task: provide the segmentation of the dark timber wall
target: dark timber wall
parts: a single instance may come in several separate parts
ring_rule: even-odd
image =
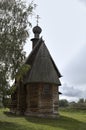
[[[58,115],[58,99],[59,101],[58,96],[59,98],[58,93],[58,87],[56,85],[44,84],[40,83],[42,84],[34,84],[28,85],[26,86],[27,90],[27,94],[26,99],[27,108],[25,113],[26,115],[41,116],[53,116]]]

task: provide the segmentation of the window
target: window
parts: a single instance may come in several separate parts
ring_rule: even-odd
[[[43,94],[46,95],[50,95],[50,91],[51,87],[49,84],[45,84],[43,87]]]

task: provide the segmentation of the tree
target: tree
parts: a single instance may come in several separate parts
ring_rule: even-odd
[[[69,104],[67,100],[66,99],[63,99],[59,100],[59,106],[62,107],[68,107]]]
[[[1,91],[6,89],[3,88],[7,88],[9,81],[9,80],[14,79],[15,76],[19,69],[22,65],[24,63],[25,57],[25,53],[23,49],[24,46],[26,42],[26,40],[29,35],[28,31],[31,26],[31,24],[29,20],[29,15],[30,17],[33,13],[33,9],[35,8],[35,4],[32,3],[34,2],[29,3],[27,6],[25,2],[22,2],[25,0],[0,0],[0,93],[3,94],[5,94]]]
[[[5,100],[5,99],[7,95],[7,93],[9,86],[7,79],[6,75],[7,77],[6,71],[4,67],[4,65],[2,66],[0,66],[0,99],[2,102],[3,105]]]
[[[78,104],[81,103],[85,103],[85,100],[82,98],[80,98],[78,102]]]

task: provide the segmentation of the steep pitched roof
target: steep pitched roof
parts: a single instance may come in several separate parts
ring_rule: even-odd
[[[61,85],[59,78],[61,77],[61,75],[52,58],[43,40],[41,39],[40,38],[37,44],[34,48],[29,56],[26,61],[26,64],[30,64],[31,65],[31,69],[27,74],[26,78],[25,79],[25,83],[51,83]]]

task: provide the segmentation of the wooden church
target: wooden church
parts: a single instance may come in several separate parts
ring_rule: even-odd
[[[24,78],[23,82],[17,83],[16,84],[17,87],[16,88],[14,92],[11,96],[11,100],[12,99],[10,111],[13,113],[20,114],[22,114],[30,116],[45,117],[58,117],[59,98],[59,94],[60,94],[59,90],[59,86],[61,85],[59,78],[61,77],[61,75],[52,58],[42,38],[40,38],[40,34],[42,31],[42,30],[38,25],[33,28],[34,37],[35,38],[31,39],[32,43],[32,48],[33,48],[25,63],[31,66],[31,69],[29,70]]]

